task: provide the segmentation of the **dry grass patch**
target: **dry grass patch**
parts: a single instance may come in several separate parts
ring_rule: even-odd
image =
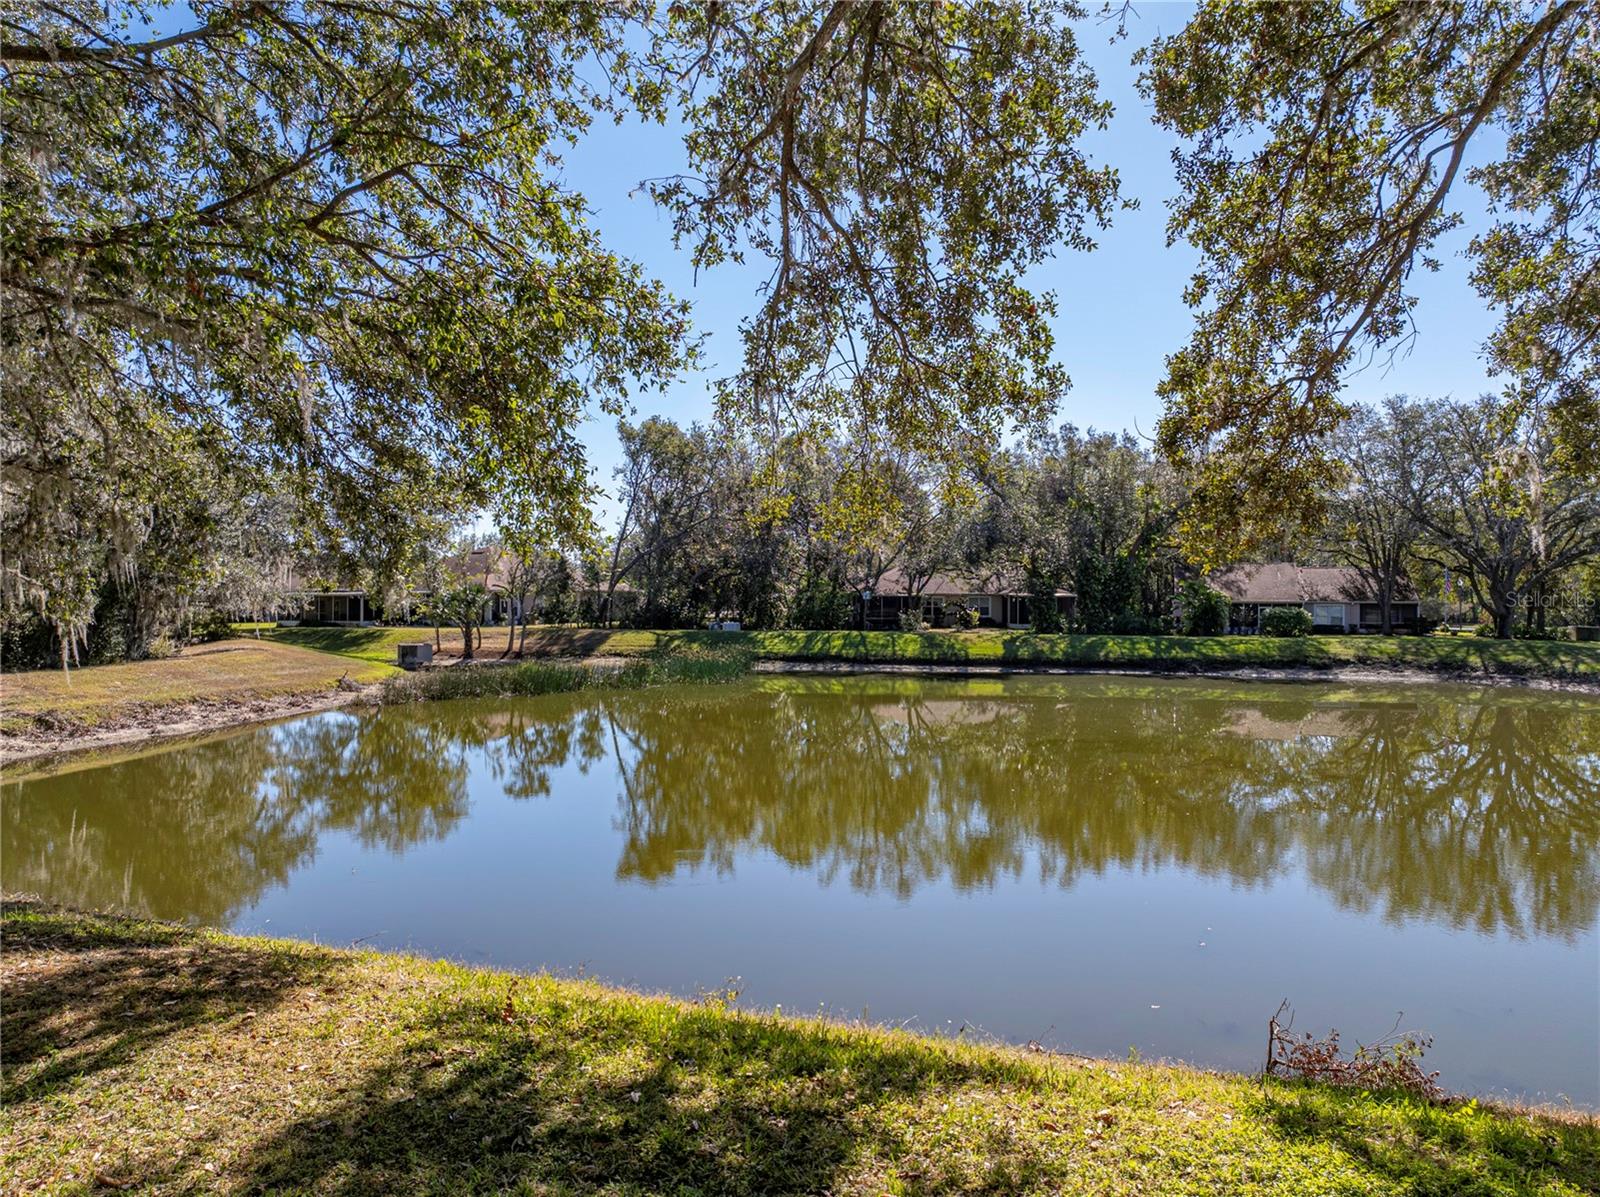
[[[7,907],[1,966],[6,1033],[0,1172],[7,1192],[800,1194],[804,1193],[1409,1194],[1580,1194],[1600,1186],[1600,1130],[1591,1118],[1562,1118],[1219,1076],[1181,1068],[1065,1060],[1022,1051],[631,994],[586,982],[527,976],[368,952],[340,951],[66,912],[25,902]]]
[[[373,662],[360,662],[267,640],[237,639],[189,647],[173,658],[83,668],[67,674],[55,670],[5,674],[0,679],[0,719],[7,730],[23,731],[33,727],[49,730],[137,723],[160,717],[163,709],[194,704],[233,704],[329,690],[344,681],[363,685],[392,675],[396,670]]]

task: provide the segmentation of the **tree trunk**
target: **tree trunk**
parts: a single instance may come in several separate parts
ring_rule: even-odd
[[[512,614],[513,610],[517,611],[517,616],[520,617],[520,600],[513,603],[508,597],[508,636],[506,648],[501,655],[502,660],[511,654],[516,638],[516,629],[519,618],[514,618]]]
[[[1494,615],[1497,639],[1509,639],[1512,635],[1515,607],[1508,599],[1504,601],[1497,597]]]

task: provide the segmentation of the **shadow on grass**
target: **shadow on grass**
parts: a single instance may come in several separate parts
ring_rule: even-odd
[[[392,655],[388,647],[392,637],[393,629],[384,627],[279,627],[272,630],[269,639],[274,642],[340,655],[359,656],[381,649],[388,655]],[[418,627],[416,639],[432,641],[432,629]]]
[[[534,630],[530,628],[525,642],[518,642],[525,656],[530,658],[550,656],[573,657],[596,655],[602,651],[614,633],[608,629],[548,628]]]
[[[10,970],[0,1000],[5,1040],[0,1076],[7,1104],[40,1100],[79,1080],[130,1061],[175,1034],[272,1006],[291,992],[325,980],[338,959],[308,949],[270,953],[197,942],[197,933],[181,928],[101,915],[77,915],[27,900],[7,900],[4,909],[4,954],[39,957],[28,970]]]
[[[933,1053],[880,1044],[864,1052],[835,1032],[774,1026],[706,1010],[667,1013],[606,1002],[541,1004],[537,1017],[502,1025],[497,999],[452,1003],[436,1015],[429,1046],[400,1052],[346,1091],[337,1106],[325,1106],[259,1145],[236,1166],[248,1191],[385,1192],[645,1192],[779,1195],[825,1192],[868,1146],[885,1149],[901,1136],[883,1107],[937,1086],[958,1084],[974,1070]]]
[[[1031,1071],[961,1059],[881,1039],[853,1041],[838,1029],[779,1026],[705,1010],[664,1012],[630,1004],[557,998],[504,1025],[497,994],[450,1001],[433,1013],[425,1040],[383,1061],[326,1105],[257,1143],[234,1167],[246,1191],[308,1191],[344,1195],[374,1192],[637,1192],[793,1195],[836,1191],[856,1168],[900,1178],[907,1193],[1056,1191],[1067,1177],[1055,1138],[1025,1124],[1014,1133],[1002,1129],[1009,1106],[1032,1086]],[[1257,1118],[1267,1135],[1252,1148],[1254,1165],[1269,1169],[1278,1157],[1266,1144],[1330,1148],[1361,1170],[1374,1190],[1452,1195],[1537,1193],[1560,1183],[1589,1192],[1600,1178],[1600,1135],[1593,1126],[1538,1118],[1512,1120],[1376,1095],[1277,1085]],[[959,1149],[926,1147],[941,1114],[970,1100],[991,1107],[994,1115],[963,1126]],[[1199,1192],[1226,1192],[1237,1175],[1219,1143],[1220,1159],[1201,1156]],[[1308,1156],[1296,1151],[1294,1168],[1305,1169]]]
[[[1393,1191],[1470,1197],[1509,1193],[1545,1193],[1562,1181],[1559,1191],[1600,1192],[1600,1127],[1577,1118],[1532,1114],[1519,1118],[1462,1118],[1459,1106],[1419,1104],[1399,1096],[1391,1108],[1383,1095],[1360,1090],[1320,1088],[1291,1082],[1272,1086],[1275,1097],[1267,1103],[1266,1122],[1276,1136],[1288,1142],[1320,1142],[1334,1147],[1372,1174],[1395,1187]]]

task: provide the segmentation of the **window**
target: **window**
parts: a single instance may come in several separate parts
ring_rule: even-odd
[[[1312,616],[1313,624],[1317,626],[1344,626],[1344,605],[1337,603],[1312,603]]]
[[[992,615],[991,600],[990,596],[968,596],[964,601],[966,605],[977,610],[982,618],[990,618]]]

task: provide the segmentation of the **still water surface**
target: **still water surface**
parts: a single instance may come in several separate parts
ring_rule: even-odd
[[[793,676],[706,687],[445,703],[321,715],[124,761],[6,785],[0,811],[3,886],[63,901],[340,943],[355,940],[502,965],[587,971],[616,982],[687,994],[741,977],[746,1002],[946,1030],[968,1029],[1090,1054],[1177,1058],[1235,1070],[1259,1067],[1268,1015],[1288,996],[1302,1029],[1339,1028],[1347,1042],[1379,1036],[1396,1020],[1435,1038],[1430,1063],[1455,1090],[1600,1104],[1600,700],[1437,686],[1397,689],[1082,677],[971,682]]]

